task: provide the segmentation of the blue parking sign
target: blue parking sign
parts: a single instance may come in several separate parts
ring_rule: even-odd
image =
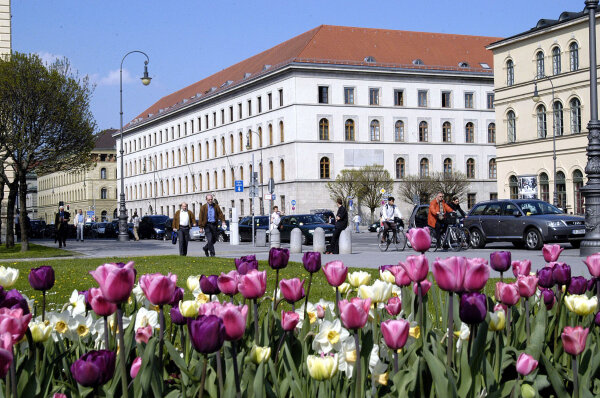
[[[243,180],[235,180],[234,183],[235,188],[235,192],[243,192]]]

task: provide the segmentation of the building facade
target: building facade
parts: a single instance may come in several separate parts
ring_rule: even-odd
[[[10,53],[12,48],[11,23],[10,0],[0,0],[0,57]]]
[[[72,215],[81,209],[86,216],[87,221],[111,221],[117,217],[117,193],[116,189],[117,167],[115,147],[115,142],[112,136],[115,130],[105,130],[97,139],[95,148],[92,153],[95,163],[94,167],[87,171],[69,172],[55,172],[38,177],[38,210],[39,218],[53,225],[55,215],[61,201],[68,208]]]
[[[494,99],[493,95],[492,56],[485,48],[494,38],[330,26],[320,26],[161,99],[131,122],[124,130],[125,193],[129,212],[150,213],[150,207],[159,214],[172,215],[184,200],[196,214],[206,194],[213,193],[227,215],[236,207],[239,216],[252,214],[248,191],[253,170],[257,172],[262,194],[270,177],[275,181],[275,204],[286,213],[304,213],[314,209],[335,207],[326,186],[341,170],[376,164],[385,166],[395,180],[395,193],[405,176],[447,171],[461,171],[472,181],[468,200],[472,203],[495,196],[496,188]],[[256,199],[255,215],[268,211],[269,204],[261,198]],[[244,192],[234,192],[235,181],[243,180]],[[404,214],[408,215],[413,206],[401,202]]]
[[[496,116],[498,132],[497,160],[498,174],[498,193],[500,198],[515,198],[519,196],[518,177],[528,175],[537,176],[537,197],[552,203],[554,199],[556,184],[556,201],[558,206],[573,214],[584,214],[583,197],[580,190],[585,182],[586,148],[587,142],[586,125],[590,118],[589,99],[589,45],[588,14],[583,12],[575,13],[563,12],[557,20],[542,19],[530,30],[491,44],[488,48],[493,51]],[[554,175],[553,148],[554,143],[556,147],[556,176]],[[538,96],[533,95],[537,84]]]

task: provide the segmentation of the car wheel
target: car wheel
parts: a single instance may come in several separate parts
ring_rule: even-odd
[[[542,237],[540,233],[537,229],[531,228],[525,233],[525,245],[527,249],[532,250],[537,250],[541,249],[543,245],[543,241]]]
[[[220,242],[224,242],[225,240],[223,236],[223,234],[219,234],[217,239],[219,243]]]
[[[486,243],[484,238],[480,230],[476,228],[473,228],[470,232],[471,246],[479,249],[484,248]]]
[[[580,240],[575,240],[577,241],[570,241],[570,245],[574,248],[576,249],[580,248],[581,242]]]

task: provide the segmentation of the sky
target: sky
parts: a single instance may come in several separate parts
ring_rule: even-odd
[[[135,0],[54,0],[50,1],[13,0],[11,6],[13,51],[38,54],[46,61],[66,57],[81,76],[88,75],[95,84],[91,105],[98,129],[119,128],[119,69],[123,56],[133,50],[144,51],[149,57],[148,69],[153,82],[144,87],[138,79],[142,76],[145,57],[140,54],[130,54],[123,63],[123,108],[125,124],[162,97],[213,74],[227,67],[322,24],[500,37],[507,37],[532,28],[540,18],[557,19],[562,11],[582,11],[585,5],[584,0],[410,0],[347,1],[337,0],[272,1],[258,0],[247,1]]]

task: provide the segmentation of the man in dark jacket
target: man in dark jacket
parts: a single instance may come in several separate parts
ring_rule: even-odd
[[[460,202],[458,197],[456,196],[454,196],[449,204],[450,207],[462,218],[466,217],[466,213],[464,212],[460,206]]]
[[[187,209],[187,203],[183,202],[181,205],[181,209],[176,212],[173,219],[172,226],[173,231],[177,232],[179,243],[179,252],[180,256],[187,256],[188,243],[190,239],[189,231],[191,227],[196,225],[196,221],[193,213]]]
[[[55,231],[57,239],[59,244],[59,248],[66,247],[66,240],[68,232],[68,223],[70,220],[70,213],[64,210],[64,206],[61,205],[59,208],[59,212],[55,214],[55,227],[56,231]]]
[[[335,227],[328,252],[328,253],[333,254],[339,254],[339,238],[342,231],[347,227],[348,223],[348,213],[346,209],[343,205],[343,202],[341,198],[337,198],[337,204],[338,208],[335,219]]]
[[[226,229],[225,218],[219,206],[213,202],[213,196],[209,193],[206,197],[207,204],[206,202],[200,209],[199,219],[198,223],[199,227],[205,231],[206,244],[203,249],[206,256],[215,256],[214,242],[215,243],[219,234],[217,229],[220,220],[223,229]]]

